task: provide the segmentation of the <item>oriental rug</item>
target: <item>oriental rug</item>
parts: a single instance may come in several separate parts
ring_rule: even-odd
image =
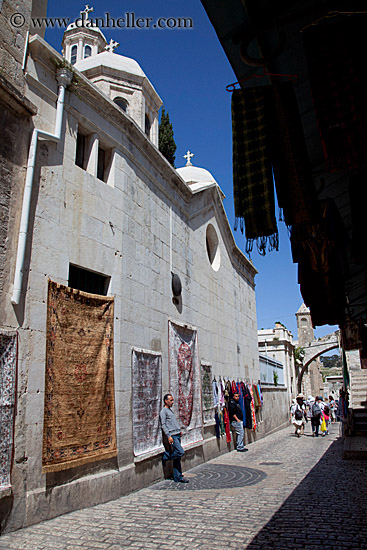
[[[6,331],[0,331],[0,489],[11,487],[10,475],[13,449],[13,432],[16,388],[17,360],[17,336],[16,332]]]
[[[116,442],[114,391],[113,340],[114,298],[86,293],[49,281],[48,292],[44,422],[42,462],[42,473],[57,471],[116,456],[117,452]]]
[[[169,367],[170,389],[175,401],[173,409],[181,426],[182,434],[182,442],[185,444],[196,442],[202,440],[202,419],[199,363],[198,358],[197,331],[184,326],[169,322]]]
[[[159,419],[159,414],[162,407],[162,361],[161,354],[149,351],[134,349],[132,351],[132,406],[134,453],[135,456],[158,449],[162,446],[162,437]]]
[[[202,395],[203,417],[204,423],[214,420],[214,398],[213,391],[212,370],[212,366],[209,364],[201,362],[201,379]]]

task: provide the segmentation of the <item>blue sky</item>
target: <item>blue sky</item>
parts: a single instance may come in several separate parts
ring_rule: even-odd
[[[208,169],[218,182],[226,196],[224,204],[230,224],[233,230],[234,218],[232,175],[231,95],[225,88],[236,79],[212,26],[199,0],[169,1],[127,0],[123,2],[108,0],[92,0],[89,4],[94,10],[90,17],[103,17],[107,11],[112,18],[124,17],[126,12],[134,12],[137,17],[152,17],[154,21],[161,17],[190,17],[193,21],[193,29],[101,29],[108,41],[112,38],[121,45],[114,52],[132,58],[139,63],[160,96],[173,124],[174,135],[177,146],[176,157],[176,168],[185,165],[184,155],[188,149],[195,154],[192,160],[193,164]],[[251,258],[259,273],[256,277],[256,292],[258,328],[272,327],[278,319],[297,336],[295,313],[303,302],[297,282],[297,267],[291,260],[289,239],[283,222],[279,222],[280,240],[280,250],[262,257],[254,250]],[[86,5],[73,0],[48,0],[48,16],[77,18]],[[57,51],[61,51],[61,42],[64,29],[48,29],[45,38]],[[314,334],[318,337],[333,331],[335,327],[324,326],[316,329]],[[238,246],[244,251],[244,236],[239,231],[233,233]]]

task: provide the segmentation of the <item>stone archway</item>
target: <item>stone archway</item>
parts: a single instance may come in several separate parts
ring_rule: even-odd
[[[340,344],[340,335],[339,331],[335,332],[318,339],[303,347],[305,354],[303,360],[303,364],[301,369],[298,375],[297,382],[298,391],[300,394],[301,391],[303,374],[311,363],[318,357],[326,352],[336,348],[339,348]]]

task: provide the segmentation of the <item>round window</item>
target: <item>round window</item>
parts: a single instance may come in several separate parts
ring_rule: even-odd
[[[206,247],[209,261],[214,271],[218,271],[220,266],[220,261],[221,259],[220,254],[219,241],[217,233],[213,225],[209,224],[206,231]]]

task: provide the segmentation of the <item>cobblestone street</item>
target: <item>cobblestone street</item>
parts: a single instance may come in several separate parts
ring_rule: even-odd
[[[193,469],[186,474],[190,481],[186,486],[167,480],[112,502],[79,511],[0,537],[0,549],[13,550],[115,550],[127,548],[147,550],[197,549],[210,550],[243,549],[255,550],[288,549],[356,550],[367,549],[367,523],[366,518],[367,502],[366,461],[342,460],[343,440],[338,437],[339,425],[333,424],[329,437],[312,438],[309,423],[304,436],[297,440],[290,427],[249,445],[247,453],[232,452]]]

